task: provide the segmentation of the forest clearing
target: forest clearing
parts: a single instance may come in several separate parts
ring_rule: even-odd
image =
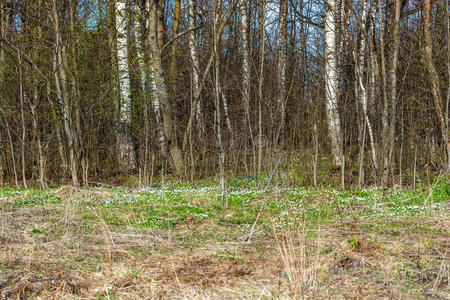
[[[268,190],[255,189],[253,176],[229,178],[228,207],[220,200],[221,190],[213,179],[201,182],[137,188],[112,187],[78,189],[68,186],[44,190],[34,189],[18,190],[4,187],[0,191],[0,299],[297,299],[449,299],[449,239],[450,223],[449,212],[450,186],[447,178],[442,178],[430,188],[386,190],[372,188],[358,189],[287,187],[277,183]],[[248,240],[252,225],[261,211],[252,238]]]
[[[0,0],[0,300],[18,299],[450,299],[450,125],[450,0]]]

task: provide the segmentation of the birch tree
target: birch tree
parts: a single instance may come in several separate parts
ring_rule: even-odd
[[[239,6],[241,18],[241,28],[242,50],[242,78],[243,82],[242,91],[242,99],[245,110],[246,121],[250,135],[252,135],[251,131],[250,116],[250,97],[251,77],[250,62],[249,53],[248,38],[247,1],[243,0],[239,0]]]
[[[372,5],[369,12],[368,8],[368,4],[366,0],[362,0],[362,11],[361,16],[359,19],[359,27],[360,34],[359,39],[358,55],[355,51],[355,67],[357,82],[356,86],[357,86],[356,92],[361,110],[362,120],[363,126],[367,126],[367,130],[369,135],[372,157],[373,164],[377,169],[377,159],[373,131],[368,112],[368,105],[370,96],[374,97],[374,95],[367,91],[368,82],[373,85],[374,83],[371,75],[367,75],[372,79],[368,81],[365,75],[370,73],[365,71],[366,52],[366,41],[369,35],[368,34],[366,25],[368,17],[372,10]],[[361,150],[363,152],[364,145],[362,143]],[[375,70],[371,69],[372,74]],[[373,59],[372,55],[369,59]],[[369,45],[371,42],[369,39]],[[365,132],[365,127],[363,131]],[[372,90],[374,90],[372,86]]]
[[[286,82],[287,60],[287,14],[288,0],[280,0],[279,13],[279,47],[278,54],[277,77],[277,105],[279,109],[280,118],[280,122],[276,133],[275,142],[276,145],[279,141],[279,137],[284,126],[285,121],[286,109],[286,98],[287,94],[286,89]]]
[[[223,146],[222,135],[222,124],[221,120],[220,99],[220,67],[219,52],[218,48],[221,38],[221,33],[218,32],[218,23],[220,15],[219,13],[221,9],[222,5],[222,0],[217,0],[216,6],[214,10],[213,23],[213,40],[214,62],[215,69],[214,70],[214,85],[215,83],[214,94],[215,111],[214,116],[214,128],[216,143],[218,149],[219,159],[220,177],[221,195],[222,201],[226,201],[226,206],[228,206],[228,203],[226,199],[225,178],[224,172],[225,164],[225,154]],[[243,1],[239,2],[242,5]],[[242,6],[241,6],[241,14],[242,12]],[[245,11],[245,5],[244,8]],[[244,69],[245,72],[245,66]]]
[[[189,33],[188,38],[189,52],[191,61],[192,83],[192,92],[194,96],[193,99],[197,95],[199,95],[199,88],[200,90],[199,81],[199,74],[200,70],[198,58],[194,28],[196,27],[196,17],[195,0],[188,0],[188,15]],[[199,99],[196,99],[198,103],[193,103],[193,108],[196,109],[196,115],[198,121],[201,117],[201,105]]]
[[[118,154],[119,155],[118,159],[122,167],[126,170],[135,168],[135,159],[131,135],[131,90],[128,57],[128,36],[126,28],[126,0],[116,0],[115,5],[115,18],[117,37],[116,36],[117,50],[118,82],[119,86],[119,105],[117,105],[119,110],[117,122],[118,126],[116,134],[116,139]]]
[[[338,107],[338,83],[337,64],[336,41],[336,0],[326,0],[325,5],[325,18],[324,37],[325,43],[324,47],[325,63],[325,89],[326,111],[328,127],[328,131],[331,142],[333,163],[334,167],[340,167],[342,163],[343,152],[342,147],[342,139],[341,122]]]

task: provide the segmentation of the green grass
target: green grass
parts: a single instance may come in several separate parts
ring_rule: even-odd
[[[225,207],[219,198],[219,191],[216,185],[206,186],[202,184],[184,183],[168,184],[166,188],[157,187],[135,191],[118,188],[107,188],[108,197],[93,197],[84,199],[83,203],[98,208],[101,216],[110,226],[121,226],[128,224],[138,227],[170,227],[183,224],[186,219],[193,218],[198,220],[224,218],[240,225],[252,223],[255,219],[261,203],[265,203],[264,217],[260,223],[269,222],[273,216],[279,216],[286,222],[300,219],[314,222],[320,219],[329,219],[340,218],[357,213],[361,217],[390,216],[412,216],[444,208],[450,199],[450,184],[440,182],[431,192],[411,189],[393,190],[385,190],[371,188],[361,189],[351,188],[343,192],[338,188],[326,187],[319,190],[301,187],[272,188],[266,191],[254,189],[254,176],[240,176],[227,179],[229,189],[227,198],[229,207]],[[19,190],[4,185],[0,190],[0,196],[15,199],[10,203],[15,206],[28,206],[58,204],[63,201],[56,189],[42,190],[37,189]],[[82,215],[84,219],[93,221],[97,218],[88,212]],[[194,203],[199,197],[207,200],[201,203]],[[77,199],[72,201],[79,204]],[[133,218],[126,218],[132,214]]]
[[[5,240],[9,246],[16,245],[16,252],[0,248],[6,255],[0,257],[0,271],[5,272],[36,268],[36,274],[45,274],[54,269],[70,270],[103,277],[102,286],[88,280],[89,284],[98,287],[98,292],[91,291],[87,298],[110,299],[127,297],[121,294],[120,286],[134,282],[142,288],[140,281],[153,282],[176,282],[176,275],[182,283],[183,275],[188,282],[197,282],[188,274],[196,274],[198,280],[218,274],[232,280],[234,272],[246,274],[245,270],[239,270],[238,266],[248,267],[253,264],[270,270],[279,277],[272,278],[269,271],[257,273],[271,278],[268,282],[287,282],[286,272],[267,263],[277,264],[281,262],[274,239],[274,229],[281,234],[303,227],[307,254],[318,253],[324,261],[317,273],[327,293],[341,293],[342,276],[360,276],[358,272],[365,273],[366,286],[389,279],[389,284],[398,290],[411,292],[414,298],[436,282],[444,258],[435,254],[444,251],[444,240],[448,233],[450,185],[443,180],[431,188],[378,189],[349,187],[345,190],[334,187],[312,188],[285,184],[291,175],[287,174],[277,178],[268,190],[256,190],[252,174],[227,178],[228,206],[221,200],[217,177],[194,182],[166,182],[164,188],[159,185],[141,189],[130,187],[80,189],[16,189],[6,186],[0,188],[1,213],[5,215],[1,223],[8,235]],[[257,232],[252,243],[243,242],[262,205],[265,205],[256,227]],[[47,265],[39,263],[41,253],[46,253]],[[17,260],[10,259],[11,253],[22,253]],[[277,287],[270,290],[272,297],[278,297]],[[379,270],[388,262],[394,266],[390,269]],[[168,266],[165,276],[158,273],[164,266]],[[27,238],[8,240],[23,233]],[[315,251],[310,246],[322,241]],[[329,282],[340,282],[335,287]],[[260,291],[252,295],[259,298]],[[111,283],[114,289],[106,289]]]

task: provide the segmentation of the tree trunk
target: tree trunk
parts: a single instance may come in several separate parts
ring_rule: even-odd
[[[450,51],[447,51],[447,66],[448,76],[449,80],[448,81],[447,98],[446,103],[445,122],[447,130],[445,134],[445,137],[447,149],[447,172],[450,172],[450,151],[449,130],[449,115],[450,93]],[[447,45],[450,45],[450,18],[448,17],[450,13],[450,9],[449,2],[450,1],[446,0],[447,14]]]
[[[80,93],[77,79],[78,73],[77,54],[77,50],[76,46],[77,42],[77,36],[75,30],[75,21],[77,18],[77,5],[78,1],[74,0],[70,0],[68,4],[69,9],[70,31],[70,36],[71,38],[70,45],[71,65],[72,71],[70,75],[71,77],[71,93],[72,105],[74,112],[74,117],[75,124],[73,132],[74,132],[75,144],[76,158],[78,162],[81,157],[83,145],[83,141],[81,125],[80,97]]]
[[[60,32],[57,8],[57,4],[56,0],[52,0],[52,14],[55,36],[55,50],[53,58],[53,68],[58,99],[59,104],[62,110],[64,129],[66,136],[69,153],[71,177],[72,177],[72,185],[78,188],[79,184],[77,173],[78,167],[76,159],[74,145],[74,138],[72,130],[72,120],[70,112],[70,106],[65,64],[62,60],[67,58],[63,54],[63,46]]]
[[[115,17],[117,37],[116,36],[117,48],[117,60],[119,80],[119,104],[119,119],[115,121],[119,124],[116,133],[116,139],[118,150],[118,160],[121,166],[121,168],[127,171],[134,169],[136,165],[134,153],[131,136],[131,90],[129,73],[128,52],[128,35],[126,29],[126,1],[122,0],[117,0],[115,3]]]
[[[326,3],[326,11],[324,35],[325,39],[325,89],[326,107],[329,136],[331,141],[333,164],[334,167],[340,167],[342,163],[343,152],[342,147],[342,137],[341,124],[338,107],[338,81],[337,66],[336,43],[336,0],[328,0]]]
[[[364,82],[367,82],[364,77],[365,62],[366,58],[366,37],[368,36],[366,28],[367,16],[367,2],[368,1],[364,0],[362,6],[363,4],[362,17],[358,19],[360,19],[360,38],[359,53],[355,58],[355,62],[357,81],[357,90],[358,100],[361,108],[362,114],[363,126],[367,126],[370,141],[372,156],[372,161],[376,169],[377,164],[377,160],[375,146],[373,131],[368,112],[369,94],[367,91],[366,86]],[[370,44],[370,41],[367,42]],[[367,74],[370,72],[366,72]],[[365,132],[365,128],[363,131]]]
[[[32,97],[30,101],[30,109],[31,113],[34,138],[36,142],[37,158],[39,166],[39,183],[41,188],[46,188],[47,186],[45,182],[45,160],[43,152],[41,140],[41,136],[39,133],[38,117],[37,108],[39,101],[39,96],[38,81],[33,79],[33,93]],[[42,38],[42,32],[40,24],[41,16],[42,0],[38,0],[37,5],[38,14],[37,19],[36,34],[39,40]],[[35,61],[38,56],[38,51],[33,51],[33,58]]]
[[[147,60],[148,78],[151,91],[151,95],[152,103],[158,125],[158,133],[161,151],[164,158],[167,154],[166,146],[167,142],[164,128],[163,119],[160,102],[158,91],[153,69],[154,68],[150,65],[154,62],[151,58],[150,49],[150,39],[156,39],[157,23],[157,3],[153,0],[145,0],[146,7],[146,11],[148,11],[147,22],[148,27],[147,28],[148,34],[146,38],[146,47],[148,52],[147,56]]]
[[[149,47],[150,72],[156,88],[156,94],[160,102],[165,136],[170,150],[176,173],[180,175],[184,174],[184,163],[182,154],[177,142],[177,139],[175,134],[174,117],[171,104],[168,95],[162,68],[161,55],[161,49],[158,44],[157,34],[156,31],[149,31],[148,41]],[[155,24],[157,15],[151,13],[149,16],[149,24]],[[157,26],[150,26],[151,28],[155,28]],[[156,3],[152,4],[156,6]]]
[[[389,71],[387,75],[389,79],[389,87],[387,97],[387,106],[384,107],[384,113],[388,119],[389,125],[388,129],[389,131],[387,139],[385,142],[383,155],[384,159],[383,185],[387,185],[389,176],[391,172],[392,159],[395,145],[395,132],[396,118],[397,92],[397,71],[400,41],[399,26],[401,12],[402,0],[395,0],[394,5],[394,18],[392,26],[393,33],[392,34],[393,44],[391,48]],[[384,128],[385,132],[388,128]]]
[[[258,18],[259,40],[259,57],[260,61],[258,89],[258,176],[261,176],[262,158],[263,139],[262,122],[262,112],[263,92],[264,77],[265,47],[265,7],[266,5],[265,0],[260,0],[258,4]],[[260,179],[258,184],[261,185]]]
[[[224,168],[225,160],[225,154],[223,146],[222,137],[221,111],[220,108],[220,75],[219,56],[218,45],[221,39],[221,34],[219,35],[217,31],[218,22],[219,18],[218,11],[221,11],[222,2],[223,1],[219,0],[215,9],[214,15],[213,34],[214,63],[215,67],[214,74],[215,72],[214,81],[214,100],[215,104],[214,125],[214,129],[216,140],[216,144],[218,149],[219,159],[220,178],[221,194],[222,201],[225,202],[225,206],[228,206],[226,195],[225,182]],[[244,71],[245,73],[245,66]],[[241,8],[242,11],[242,5]]]
[[[244,106],[245,112],[245,121],[248,127],[248,131],[251,135],[250,112],[250,95],[251,79],[250,60],[249,56],[248,33],[247,8],[248,1],[243,0],[239,0],[239,4],[241,19],[241,27],[242,49],[242,78],[243,82],[242,91],[242,101]]]
[[[176,38],[172,43],[172,49],[170,67],[170,69],[171,79],[173,83],[176,80],[177,62],[176,56],[178,47],[178,42]],[[173,37],[176,37],[177,34],[179,29],[181,4],[181,0],[175,0],[175,9],[173,19]]]
[[[279,41],[278,54],[277,77],[277,104],[279,111],[280,119],[274,142],[276,146],[279,142],[279,138],[282,133],[284,127],[286,110],[286,82],[287,60],[287,53],[286,49],[287,43],[287,12],[288,0],[280,0],[279,13],[279,35],[280,33]]]
[[[450,154],[448,151],[448,142],[446,136],[447,128],[442,107],[443,105],[441,93],[440,88],[440,83],[439,76],[434,64],[433,59],[433,44],[431,32],[431,5],[430,0],[424,0],[423,10],[424,18],[424,38],[425,42],[424,57],[425,64],[430,74],[430,78],[434,103],[435,111],[439,122],[440,128],[441,138],[444,145],[444,158],[445,166],[448,170],[450,165],[448,158]]]
[[[23,83],[22,60],[20,51],[18,51],[18,61],[19,83],[19,91],[21,118],[22,131],[21,148],[21,159],[22,173],[22,177],[23,187],[27,189],[26,174],[26,169],[25,150],[26,128],[24,112],[24,100]]]
[[[194,29],[196,25],[196,19],[195,0],[188,0],[188,12],[189,12],[188,16],[189,30],[190,30],[188,38],[190,58],[191,58],[192,86],[193,84],[192,91],[193,95],[194,95],[193,99],[198,101],[192,103],[193,107],[191,108],[196,110],[196,116],[197,120],[201,120],[201,104],[198,98],[196,100],[196,95],[199,95],[199,88],[200,90],[199,81],[199,74],[200,70],[197,51],[196,46],[195,34]]]

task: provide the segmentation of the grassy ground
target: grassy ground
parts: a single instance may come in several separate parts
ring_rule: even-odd
[[[228,178],[228,207],[221,201],[215,181],[136,188],[97,188],[76,190],[68,186],[46,190],[17,190],[6,187],[0,188],[0,299],[63,299],[199,299],[287,299],[291,298],[314,299],[449,299],[449,230],[450,186],[446,177],[431,188],[393,190],[363,189],[341,190],[329,187],[319,189],[275,186],[265,191],[255,189],[252,176]],[[250,241],[245,241],[260,210],[261,215],[257,223],[255,233]]]

